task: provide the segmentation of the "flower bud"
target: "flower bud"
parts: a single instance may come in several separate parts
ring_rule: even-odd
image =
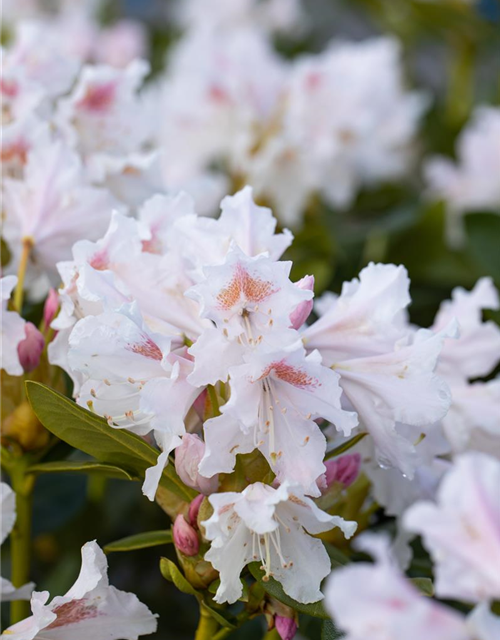
[[[199,464],[205,452],[205,444],[199,437],[193,434],[184,434],[181,445],[175,449],[175,467],[178,474],[182,481],[188,486],[206,495],[213,493],[218,490],[218,476],[216,475],[210,478],[206,478],[200,475],[198,471]]]
[[[175,520],[173,528],[173,536],[174,544],[181,553],[187,556],[193,556],[198,554],[199,548],[199,540],[196,532],[192,526],[187,522],[182,514],[179,514]]]
[[[351,485],[358,478],[361,462],[361,456],[358,452],[341,456],[340,457],[325,461],[326,470],[325,475],[325,480],[326,490],[335,483],[339,483],[345,488]]]
[[[294,618],[284,617],[280,615],[275,615],[275,627],[279,635],[282,640],[292,640],[296,634],[297,628],[297,624]]]
[[[16,442],[26,451],[38,450],[44,448],[48,443],[50,438],[50,434],[42,425],[34,413],[28,401],[25,400],[15,408],[15,410],[3,420],[2,427],[2,439],[11,440]]]
[[[298,329],[305,323],[311,312],[313,307],[313,299],[310,300],[306,300],[300,303],[290,315],[291,328]],[[294,285],[303,290],[308,290],[313,291],[314,287],[314,276],[306,276],[299,281]]]
[[[44,328],[45,330],[49,327],[57,312],[59,305],[59,295],[55,289],[51,288],[47,297],[44,304],[43,316],[44,322]]]
[[[21,365],[25,372],[32,372],[38,365],[44,348],[45,342],[44,338],[40,331],[30,322],[26,322],[25,327],[25,339],[18,344],[18,354]]]
[[[198,515],[200,508],[202,502],[205,496],[203,494],[199,494],[190,504],[188,514],[189,523],[196,529],[198,528],[198,522],[197,524]]]

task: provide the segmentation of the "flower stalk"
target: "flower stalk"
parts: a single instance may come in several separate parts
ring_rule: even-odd
[[[24,237],[22,243],[22,250],[18,272],[18,280],[14,295],[13,303],[16,311],[21,314],[24,294],[24,282],[29,258],[33,244],[32,239],[28,237]]]
[[[200,617],[198,625],[195,636],[195,640],[211,640],[218,629],[218,624],[216,620],[209,614],[203,606],[200,606]]]
[[[21,587],[29,581],[31,558],[32,499],[35,476],[25,474],[24,465],[13,470],[11,477],[13,489],[16,494],[16,522],[11,534],[11,581],[15,587]],[[30,606],[29,601],[23,600],[11,602],[11,625],[29,616]]]

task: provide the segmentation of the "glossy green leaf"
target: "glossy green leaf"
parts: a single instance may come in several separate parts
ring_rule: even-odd
[[[415,578],[411,578],[411,581],[416,588],[424,595],[430,597],[434,596],[434,587],[431,579],[424,577],[419,577]]]
[[[309,604],[303,604],[296,601],[285,593],[280,583],[275,580],[271,577],[267,582],[263,580],[265,572],[260,569],[260,564],[256,562],[248,565],[251,574],[263,587],[266,592],[281,602],[301,613],[307,614],[311,616],[327,620],[329,617],[324,608],[322,601]]]
[[[92,456],[102,463],[116,466],[139,477],[144,477],[146,469],[156,464],[158,452],[143,439],[127,430],[111,428],[104,419],[79,406],[74,402],[61,394],[37,382],[28,381],[26,385],[28,398],[35,413],[43,425],[55,435],[72,446]],[[159,482],[164,488],[171,491],[186,501],[191,501],[196,493],[181,482],[172,465],[167,465]]]
[[[160,530],[158,531],[151,531],[130,536],[121,539],[113,542],[105,546],[104,549],[105,553],[130,551],[158,546],[173,543],[172,532],[169,530]]]
[[[325,620],[322,624],[321,636],[321,640],[337,640],[342,638],[343,634],[335,627],[334,623],[330,620]]]
[[[353,447],[364,438],[367,434],[367,432],[363,432],[354,436],[347,441],[330,451],[325,455],[325,460],[328,460],[332,458],[340,455],[346,452]]]
[[[52,462],[40,463],[30,466],[26,472],[37,474],[56,473],[87,474],[104,476],[110,478],[128,480],[137,480],[138,478],[127,471],[116,466],[92,461],[54,461]]]
[[[195,589],[188,581],[181,572],[175,563],[167,558],[163,557],[160,560],[160,570],[164,578],[174,584],[178,590],[189,595],[192,595],[200,601],[202,600],[202,594]]]

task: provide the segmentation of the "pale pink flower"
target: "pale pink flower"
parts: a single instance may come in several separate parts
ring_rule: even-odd
[[[460,599],[471,602],[478,602],[488,599],[498,599],[500,592],[500,502],[497,497],[500,484],[500,462],[488,455],[477,453],[467,453],[456,458],[453,466],[444,478],[437,493],[436,503],[424,501],[416,504],[408,510],[403,522],[409,530],[422,535],[424,544],[429,550],[435,562],[436,592],[440,597]]]
[[[211,548],[204,556],[220,573],[221,582],[214,599],[218,602],[234,602],[242,595],[241,571],[249,562],[260,561],[267,576],[271,576],[281,583],[285,592],[299,602],[308,603],[320,600],[323,596],[320,590],[320,583],[330,570],[330,561],[322,542],[312,536],[338,526],[347,538],[353,536],[357,525],[337,516],[332,516],[320,510],[312,500],[293,487],[282,485],[277,489],[261,483],[249,485],[241,494],[233,492],[213,494],[208,498],[214,509],[213,515],[203,523],[205,530],[205,537],[212,541]]]
[[[141,636],[155,633],[157,626],[156,617],[134,594],[121,591],[109,585],[107,573],[107,559],[95,541],[84,544],[82,548],[82,566],[78,579],[64,596],[57,596],[48,604],[49,592],[34,592],[31,601],[32,615],[8,628],[1,636],[15,640],[42,640],[49,637],[54,640],[78,640],[91,637],[97,640],[136,640]]]

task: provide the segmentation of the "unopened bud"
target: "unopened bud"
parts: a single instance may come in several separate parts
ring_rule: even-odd
[[[325,462],[326,470],[324,480],[325,480],[326,490],[335,483],[339,483],[344,487],[348,487],[355,481],[359,474],[361,463],[361,455],[358,453],[351,453],[326,461]]]
[[[50,438],[50,434],[42,425],[34,413],[28,401],[25,400],[8,416],[3,420],[2,427],[2,438],[17,442],[25,451],[38,450],[44,448],[48,443]]]
[[[291,328],[298,329],[305,323],[311,312],[313,307],[313,299],[310,300],[306,300],[300,303],[290,315]],[[294,285],[303,290],[308,290],[313,291],[314,287],[314,276],[306,276],[299,281]]]
[[[210,478],[207,478],[199,474],[198,468],[205,451],[205,444],[199,437],[193,434],[184,434],[181,445],[175,449],[175,467],[178,474],[182,481],[188,486],[206,495],[216,492],[218,488],[218,476],[216,475]]]
[[[292,640],[296,634],[297,628],[297,624],[294,618],[284,617],[280,615],[275,615],[275,627],[279,635],[282,640]]]
[[[179,514],[175,520],[173,528],[173,538],[176,548],[183,554],[187,556],[194,556],[198,554],[199,548],[199,541],[197,533],[191,525],[187,522],[182,514]]]
[[[25,339],[18,344],[18,354],[21,365],[25,372],[32,372],[38,365],[44,348],[45,342],[44,338],[40,331],[30,322],[26,322],[25,327]]]
[[[49,327],[57,312],[59,305],[59,295],[55,289],[51,288],[47,297],[45,301],[43,315],[44,322],[44,326],[45,330]]]
[[[205,496],[203,494],[199,494],[190,504],[188,514],[189,523],[196,529],[199,527],[197,521],[200,508],[202,502]]]

